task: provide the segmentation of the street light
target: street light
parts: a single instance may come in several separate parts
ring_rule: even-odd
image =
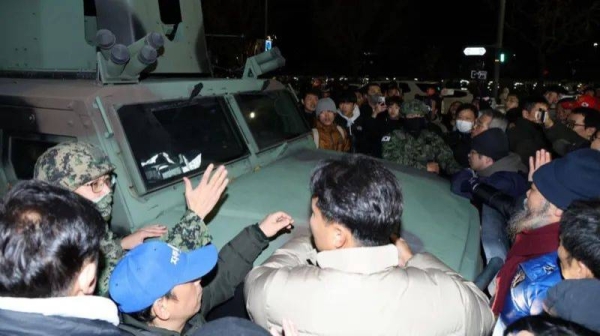
[[[481,56],[485,55],[486,51],[487,50],[483,47],[468,47],[464,49],[463,52],[465,56]]]

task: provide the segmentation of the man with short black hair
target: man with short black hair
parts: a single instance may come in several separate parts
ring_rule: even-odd
[[[572,151],[577,149],[590,147],[593,138],[598,130],[600,130],[600,111],[590,108],[584,107],[574,108],[568,116],[565,125],[559,122],[555,122],[549,118],[544,122],[546,136],[552,143],[554,151],[561,156],[563,156]]]
[[[522,111],[522,118],[517,119],[514,127],[507,131],[511,151],[517,153],[521,158],[523,164],[527,165],[530,157],[535,156],[536,151],[542,149],[549,149],[550,145],[547,141],[543,131],[542,124],[545,118],[550,118],[549,111],[549,106],[547,102],[544,98],[530,98],[524,105]]]
[[[544,310],[550,314],[581,324],[595,331],[600,333],[600,313],[598,299],[600,292],[600,199],[572,202],[563,215],[560,222],[560,244],[558,250],[561,273],[565,280],[550,289],[544,303]]]
[[[356,97],[354,93],[350,91],[345,91],[340,96],[338,103],[339,108],[335,117],[335,123],[345,129],[347,134],[350,138],[351,143],[350,152],[356,153],[364,140],[364,117],[361,115],[360,110],[356,102]]]
[[[397,83],[394,81],[393,81],[388,84],[385,96],[387,97],[385,98],[397,97],[401,99],[402,99],[402,91],[399,87]]]
[[[469,168],[468,156],[471,149],[471,135],[478,113],[477,107],[471,104],[461,104],[456,111],[456,115],[455,130],[445,135],[445,141],[452,150],[455,160],[464,168]]]
[[[315,112],[318,100],[320,99],[321,92],[316,89],[308,89],[304,94],[301,100],[301,104],[300,108],[302,112],[303,111],[302,115],[311,128],[315,126],[316,115]]]
[[[600,279],[600,200],[596,199],[592,200],[573,202],[567,209],[563,215],[560,222],[560,244],[558,250],[558,255],[560,260],[561,272],[565,279],[574,279],[595,278]]]
[[[493,319],[484,294],[471,282],[465,280],[431,254],[425,253],[413,255],[405,241],[398,239],[395,246],[389,243],[391,234],[397,232],[403,209],[403,197],[398,179],[378,161],[361,155],[347,155],[340,159],[324,161],[314,171],[310,181],[312,215],[309,224],[312,235],[299,235],[287,242],[262,264],[251,271],[245,282],[245,293],[249,314],[256,323],[264,327],[281,325],[282,316],[292,318],[301,335],[406,335],[410,334],[429,335],[485,335],[491,330]]]
[[[558,102],[559,98],[559,91],[563,91],[558,87],[554,86],[551,86],[546,88],[545,87],[543,95],[545,99],[549,106],[552,106]]]
[[[96,285],[96,277],[100,252],[100,242],[104,234],[105,223],[100,214],[91,202],[68,190],[37,181],[27,181],[15,185],[6,195],[0,208],[0,301],[0,335],[121,335],[116,326],[119,322],[116,305],[108,299],[92,296]]]
[[[506,101],[505,110],[507,111],[513,108],[518,108],[519,106],[519,96],[515,93],[510,93],[512,94],[508,94]]]

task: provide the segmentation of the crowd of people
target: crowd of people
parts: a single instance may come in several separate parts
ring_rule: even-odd
[[[446,114],[441,113],[441,100],[433,87],[423,99],[403,101],[400,89],[390,84],[383,95],[380,85],[369,84],[362,90],[340,92],[334,101],[317,90],[307,91],[302,98],[301,114],[311,126],[316,148],[353,153],[318,164],[309,181],[311,213],[308,229],[293,228],[294,219],[283,211],[267,215],[263,221],[246,227],[218,251],[203,220],[214,208],[229,183],[226,167],[208,167],[197,187],[184,177],[187,210],[172,228],[152,224],[120,239],[109,229],[115,168],[99,147],[81,142],[65,142],[49,149],[36,162],[33,180],[14,185],[0,203],[0,335],[509,335],[595,335],[600,332],[600,312],[595,294],[600,292],[600,114],[596,98],[586,93],[575,99],[560,101],[559,93],[548,89],[541,98],[505,97],[504,111],[491,109],[483,99],[470,104],[451,103]],[[453,193],[468,199],[481,212],[481,239],[485,261],[503,261],[494,280],[482,290],[429,253],[413,253],[407,243],[393,234],[401,220],[405,195],[397,178],[377,157],[448,178]],[[214,308],[232,298],[237,287],[244,285],[244,302],[251,321],[230,317],[207,322],[205,316]],[[259,267],[252,266],[273,237],[293,230],[297,232]]]

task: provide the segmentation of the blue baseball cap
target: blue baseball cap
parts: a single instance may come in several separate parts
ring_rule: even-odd
[[[149,307],[158,299],[165,295],[176,286],[201,278],[211,271],[216,265],[218,257],[218,252],[215,246],[211,244],[189,252],[185,252],[166,243],[158,241],[153,241],[138,245],[124,256],[118,263],[112,273],[109,282],[109,293],[121,312],[128,313],[138,312]]]

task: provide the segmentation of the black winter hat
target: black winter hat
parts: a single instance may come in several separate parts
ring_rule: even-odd
[[[496,128],[491,128],[478,135],[472,139],[472,149],[476,151],[479,154],[487,156],[491,158],[495,161],[499,160],[505,157],[509,154],[509,149],[508,138],[503,130]]]
[[[574,322],[582,325],[597,332],[600,332],[600,312],[597,299],[600,294],[600,280],[596,279],[579,279],[577,280],[564,280],[548,290],[544,305],[548,313],[566,320]]]
[[[533,176],[533,182],[544,198],[557,207],[564,210],[575,200],[588,200],[594,198],[600,197],[600,152],[596,150],[588,148],[584,148],[572,152],[561,158],[552,161],[542,166],[536,170]]]

